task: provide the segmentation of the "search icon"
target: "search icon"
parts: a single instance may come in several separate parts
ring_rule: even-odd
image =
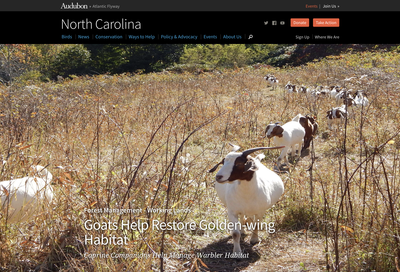
[[[251,33],[248,37],[248,39],[252,39],[253,37],[253,35]]]

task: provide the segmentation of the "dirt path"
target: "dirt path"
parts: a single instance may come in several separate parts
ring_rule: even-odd
[[[226,254],[232,252],[233,247],[232,236],[227,236],[207,243],[206,239],[202,241],[202,247],[195,253],[199,258],[195,264],[189,261],[175,260],[170,259],[167,263],[167,270],[170,269],[178,271],[213,271],[276,271],[284,272],[303,271],[325,271],[324,242],[323,238],[319,237],[311,237],[301,232],[295,233],[277,233],[269,236],[265,239],[265,234],[259,244],[251,246],[249,242],[251,236],[247,234],[241,244],[242,250],[246,258],[240,259],[229,258]],[[199,256],[203,253],[203,257]]]

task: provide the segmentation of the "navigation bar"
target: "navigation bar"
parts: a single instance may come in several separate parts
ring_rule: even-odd
[[[60,34],[61,40],[69,41],[76,40],[96,41],[101,40],[122,40],[136,42],[145,42],[149,41],[160,42],[167,41],[174,42],[178,42],[186,41],[190,43],[192,41],[201,41],[205,42],[210,41],[244,41],[245,37],[249,37],[246,39],[252,39],[254,35],[250,34],[183,34],[179,35],[173,34],[144,34],[139,35],[129,34],[119,35],[115,34],[107,35],[94,34],[86,35],[76,34],[72,35],[70,34],[68,35]]]
[[[0,25],[8,25],[10,16],[14,18],[25,17],[29,23],[23,24],[14,24],[12,30],[0,36],[0,43],[45,43],[186,43],[191,44],[204,43],[256,43],[260,44],[267,43],[308,43],[316,39],[320,43],[374,43],[377,39],[381,43],[400,43],[400,35],[386,35],[382,32],[376,33],[371,33],[370,28],[382,28],[390,25],[394,27],[400,26],[395,13],[381,12],[366,12],[357,14],[357,20],[354,20],[354,14],[346,12],[326,12],[324,16],[311,12],[227,12],[223,13],[213,12],[170,12],[167,21],[153,20],[154,16],[161,17],[167,15],[158,13],[151,16],[147,13],[122,12],[114,13],[100,12],[92,13],[70,12],[45,12],[4,14],[0,11]],[[36,31],[39,29],[46,29],[46,31]],[[220,23],[221,17],[224,23]]]

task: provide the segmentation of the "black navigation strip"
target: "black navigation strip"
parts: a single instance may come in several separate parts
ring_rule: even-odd
[[[163,0],[142,1],[120,0],[106,1],[108,0],[81,0],[77,1],[55,0],[28,1],[24,0],[14,0],[12,1],[2,1],[1,6],[1,11],[78,11],[82,12],[113,11],[123,12],[130,11],[136,12],[141,11],[209,11],[213,12],[218,11],[311,11],[319,12],[332,11],[400,11],[400,2],[391,0],[369,1],[355,0],[313,1],[285,0],[286,1],[234,0],[224,1],[204,0],[200,1],[172,0],[167,1]]]
[[[399,28],[398,12],[326,12],[322,13],[308,12],[83,12],[0,12],[0,23],[3,27],[3,32],[0,36],[0,43],[136,43],[140,44],[153,43],[190,43],[194,44],[217,43],[346,43],[400,43],[400,36],[390,30]],[[15,23],[14,18],[24,18],[24,23]]]

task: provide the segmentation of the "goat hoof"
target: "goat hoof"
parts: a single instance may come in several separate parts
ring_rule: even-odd
[[[306,150],[302,150],[301,153],[301,157],[305,157],[309,155],[310,154],[310,150],[308,149],[304,149]]]

